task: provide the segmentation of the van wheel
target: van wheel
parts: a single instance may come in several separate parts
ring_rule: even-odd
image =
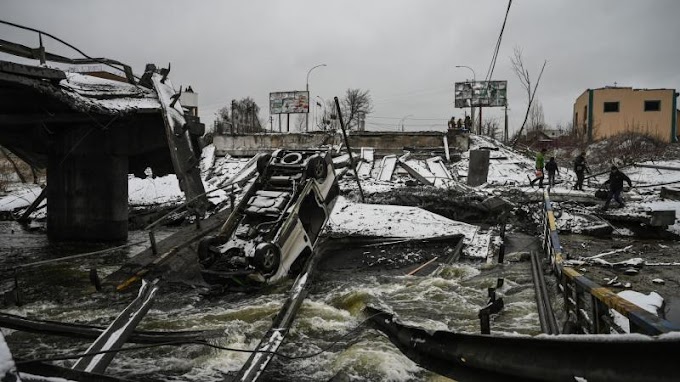
[[[279,247],[272,243],[268,242],[257,244],[254,255],[254,265],[259,269],[260,269],[265,276],[269,276],[275,273],[278,269],[281,255]]]
[[[324,179],[327,175],[327,167],[324,159],[320,156],[316,156],[309,159],[306,170],[307,176],[317,179]]]
[[[288,165],[299,164],[302,160],[302,154],[298,152],[290,152],[281,158],[281,163]]]
[[[217,243],[218,238],[214,236],[206,236],[199,242],[198,247],[197,253],[199,262],[203,267],[207,268],[211,266],[215,262],[217,258],[215,254],[210,250],[210,247]]]

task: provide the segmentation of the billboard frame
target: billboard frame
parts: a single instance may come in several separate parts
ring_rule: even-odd
[[[269,97],[270,113],[271,115],[280,114],[309,114],[309,91],[282,91],[280,92],[270,92]]]
[[[473,81],[457,82],[454,84],[455,108],[480,107],[502,107],[507,106],[507,79],[500,81]]]

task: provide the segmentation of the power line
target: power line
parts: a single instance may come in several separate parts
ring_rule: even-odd
[[[412,120],[433,121],[447,121],[448,119],[443,117],[439,118],[412,118],[410,117],[407,119]],[[366,119],[389,119],[400,120],[404,117],[394,117],[374,116],[366,116]]]
[[[427,95],[431,96],[452,91],[448,86],[444,88],[440,88],[425,90],[419,90],[386,97],[382,98],[375,99],[373,103],[376,104],[389,103],[404,99],[423,97]]]
[[[503,33],[507,20],[510,9],[511,8],[512,0],[509,1],[505,16],[499,36],[496,45],[489,68],[487,72],[486,79],[487,81],[491,80],[495,66],[500,47]]]

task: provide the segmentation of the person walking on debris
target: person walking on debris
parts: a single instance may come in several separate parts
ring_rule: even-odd
[[[588,172],[590,175],[590,170],[587,165],[585,157],[586,153],[581,151],[581,154],[575,159],[574,164],[574,171],[577,177],[577,180],[573,188],[575,190],[583,190],[584,172]]]
[[[458,118],[457,123],[457,127],[460,131],[461,130],[463,126],[463,122],[461,118]]]
[[[544,148],[536,155],[536,178],[530,181],[531,188],[537,180],[539,183],[539,188],[543,188],[544,172],[543,174],[544,166],[544,155],[547,150]]]
[[[606,201],[604,205],[603,210],[607,210],[612,199],[613,198],[617,203],[618,201],[620,207],[624,207],[626,205],[621,198],[621,193],[623,190],[623,185],[624,179],[628,184],[630,188],[632,185],[630,178],[618,170],[617,166],[612,166],[609,178],[604,184],[606,185],[609,184],[609,192]]]
[[[551,187],[553,187],[555,183],[555,177],[556,173],[559,173],[558,165],[557,164],[554,157],[550,157],[550,160],[546,163],[545,168],[545,169],[548,173],[548,179],[550,188]]]

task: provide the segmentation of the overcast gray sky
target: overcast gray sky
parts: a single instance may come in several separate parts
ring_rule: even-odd
[[[324,62],[328,67],[316,68],[310,75],[311,98],[318,95],[326,99],[342,95],[347,88],[369,89],[375,104],[373,114],[367,118],[367,130],[388,129],[406,115],[406,129],[446,128],[444,122],[453,115],[463,117],[463,110],[453,108],[453,83],[472,77],[470,70],[454,68],[458,65],[472,66],[478,79],[485,77],[507,6],[506,0],[342,0],[183,1],[1,0],[0,19],[40,29],[64,39],[90,55],[116,59],[129,64],[140,74],[148,61],[163,66],[172,63],[171,77],[176,87],[190,85],[198,92],[202,121],[211,124],[216,110],[236,99],[250,96],[262,107],[261,118],[269,118],[268,95],[271,91],[304,90],[308,69]],[[508,80],[511,131],[520,126],[527,103],[523,90],[511,69],[509,58],[517,45],[523,49],[526,66],[535,79],[545,58],[548,62],[537,95],[544,108],[546,121],[552,125],[569,123],[574,99],[586,89],[613,85],[646,88],[680,88],[678,37],[680,33],[680,0],[572,0],[568,1],[514,0],[510,12],[493,79]],[[37,36],[0,25],[0,38],[37,47]],[[502,109],[485,109],[484,118],[502,118]],[[46,41],[47,50],[68,53],[52,41]]]

